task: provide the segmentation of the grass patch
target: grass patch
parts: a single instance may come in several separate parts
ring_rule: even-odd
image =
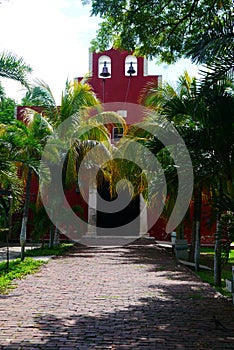
[[[214,250],[213,248],[205,247],[206,248],[201,248],[201,252],[200,263],[204,265],[206,265],[212,268],[212,270],[203,270],[196,272],[202,279],[204,281],[208,283],[223,295],[229,298],[232,298],[232,294],[227,291],[226,288],[226,284],[225,280],[228,279],[232,279],[232,267],[234,264],[234,250],[231,250],[229,254],[229,259],[227,264],[223,266],[222,267],[222,285],[223,286],[219,287],[214,286],[214,274],[213,270],[214,260]]]
[[[51,248],[47,246],[42,248],[37,248],[25,251],[25,259],[22,263],[20,258],[13,260],[9,262],[9,269],[10,270],[6,271],[6,262],[0,263],[0,294],[5,294],[9,292],[9,290],[16,286],[12,283],[16,279],[20,279],[29,274],[37,272],[40,266],[45,263],[45,261],[32,259],[34,257],[47,256],[60,256],[64,254],[71,249],[74,244],[70,243],[61,243],[59,246]]]
[[[10,270],[6,271],[6,262],[4,262],[0,263],[0,292],[1,294],[5,294],[11,289],[15,287],[16,286],[11,283],[16,279],[20,279],[25,276],[29,274],[37,272],[40,266],[45,263],[45,261],[37,260],[35,260],[31,258],[25,258],[25,259],[22,263],[20,259],[13,260],[9,262],[9,269]]]
[[[25,252],[25,256],[29,257],[42,256],[51,256],[51,255],[55,256],[59,256],[64,254],[70,250],[74,245],[75,244],[69,243],[62,243],[55,247],[49,248],[48,246],[37,248],[32,249]]]

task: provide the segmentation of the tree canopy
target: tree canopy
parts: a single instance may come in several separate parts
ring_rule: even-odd
[[[198,51],[198,45],[201,49],[209,45],[209,55],[211,51],[210,37],[215,37],[212,44],[216,51],[221,43],[221,50],[223,46],[228,40],[229,46],[229,51],[233,53],[233,40],[234,36],[233,27],[233,4],[232,0],[177,0],[170,1],[166,0],[119,0],[116,4],[116,0],[93,0],[91,1],[83,0],[83,3],[91,3],[92,7],[91,15],[100,15],[102,21],[96,37],[92,43],[93,49],[103,51],[112,45],[117,48],[122,48],[128,50],[133,50],[136,54],[145,55],[151,57],[156,57],[165,62],[172,63],[183,56],[202,61],[207,60],[208,56],[203,52],[201,56],[194,55],[193,51]],[[225,37],[225,43],[222,41]]]

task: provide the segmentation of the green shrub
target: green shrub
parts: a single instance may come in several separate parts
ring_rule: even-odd
[[[0,293],[6,293],[11,289],[15,287],[16,286],[12,284],[12,281],[16,279],[20,279],[25,276],[29,274],[37,272],[40,266],[45,263],[45,261],[37,260],[30,258],[26,258],[22,263],[20,259],[13,260],[9,262],[9,268],[7,272],[6,267],[6,262],[4,262],[0,263]]]

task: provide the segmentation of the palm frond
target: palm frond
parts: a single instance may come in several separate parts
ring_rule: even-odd
[[[42,108],[47,111],[51,109],[53,110],[57,109],[56,103],[54,97],[50,88],[48,84],[41,80],[35,80],[34,84],[33,84],[27,92],[24,98],[22,99],[21,104],[25,106],[38,106]]]
[[[99,102],[96,97],[90,85],[86,83],[78,82],[79,81],[69,82],[67,79],[65,89],[62,94],[61,103],[59,114],[59,121],[60,123],[69,117],[70,117],[79,111],[84,110],[89,107],[92,107],[99,104]]]
[[[204,69],[201,69],[200,72],[202,76],[201,82],[200,84],[201,88],[205,89],[206,90],[212,86],[212,85],[216,84],[221,81],[227,81],[227,79],[233,79],[234,75],[233,55],[230,51],[224,58],[223,56],[214,58],[213,62],[212,63],[205,66],[204,65]]]
[[[23,85],[27,87],[29,87],[27,76],[28,73],[31,73],[32,69],[30,66],[25,63],[22,57],[18,57],[14,54],[10,52],[5,51],[0,54],[0,77],[12,79],[18,81]]]
[[[217,15],[205,33],[201,36],[201,40],[191,45],[192,47],[188,52],[188,57],[192,57],[192,61],[196,63],[204,63],[209,64],[213,62],[215,57],[223,58],[224,59],[228,58],[230,54],[233,56],[234,48],[234,43],[233,20],[233,10],[229,9],[221,14],[222,15]]]

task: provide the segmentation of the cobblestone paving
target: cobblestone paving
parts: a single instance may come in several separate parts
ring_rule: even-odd
[[[66,257],[52,259],[37,273],[17,282],[19,286],[8,294],[0,296],[0,349],[51,349],[69,350],[110,349],[114,350],[131,349],[159,350],[190,349],[234,349],[234,309],[232,303],[219,295],[208,285],[202,282],[186,268],[177,265],[174,259],[167,253],[154,246],[133,246],[117,248],[95,248],[77,247]],[[213,320],[214,313],[227,329],[216,326]]]

